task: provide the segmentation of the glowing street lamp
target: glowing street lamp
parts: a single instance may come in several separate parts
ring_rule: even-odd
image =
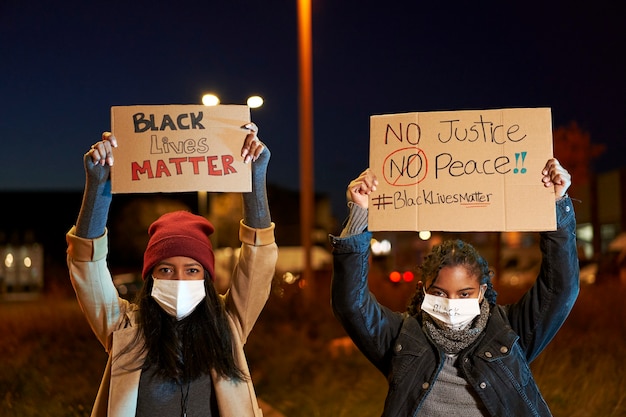
[[[206,106],[215,106],[220,104],[220,100],[219,97],[213,94],[204,94],[202,97],[202,104]],[[262,106],[264,102],[263,98],[261,96],[256,95],[248,97],[247,101],[247,105],[251,108],[258,108]]]
[[[214,106],[219,104],[220,100],[216,95],[212,94],[204,94],[202,98],[202,103],[206,106]]]
[[[262,106],[264,102],[262,97],[256,95],[254,96],[250,96],[247,100],[247,105],[251,108],[258,108]]]

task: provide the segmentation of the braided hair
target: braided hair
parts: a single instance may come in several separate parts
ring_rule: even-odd
[[[471,275],[480,277],[480,285],[487,284],[487,289],[485,293],[485,297],[490,305],[495,305],[496,301],[497,293],[494,289],[491,279],[494,273],[489,267],[487,262],[471,244],[458,239],[455,240],[447,240],[433,247],[432,251],[426,256],[423,262],[419,267],[421,274],[421,280],[418,284],[417,290],[412,297],[407,308],[409,314],[417,317],[421,310],[421,305],[424,298],[424,292],[421,290],[422,286],[429,288],[436,280],[441,269],[450,266],[464,266]]]

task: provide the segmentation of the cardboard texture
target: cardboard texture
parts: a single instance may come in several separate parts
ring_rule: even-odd
[[[514,109],[470,110],[373,115],[370,119],[370,166],[380,182],[377,190],[369,196],[369,230],[374,231],[544,231],[556,229],[556,218],[554,189],[543,187],[541,171],[553,154],[551,112],[549,108],[521,108]]]
[[[250,164],[244,164],[240,154],[247,130],[240,128],[251,120],[249,106],[239,105],[223,105],[215,106],[193,105],[138,105],[134,106],[112,106],[111,111],[111,128],[118,141],[118,147],[113,150],[115,162],[111,171],[112,193],[141,193],[202,191],[225,192],[250,192],[252,187]]]

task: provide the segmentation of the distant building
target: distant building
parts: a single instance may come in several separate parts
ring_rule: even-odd
[[[579,202],[575,206],[578,224],[578,239],[582,246],[582,257],[592,260],[597,259],[609,249],[609,244],[622,232],[626,232],[626,168],[623,168],[596,175],[595,179],[580,190],[573,198],[578,198]]]
[[[35,294],[43,291],[44,283],[43,271],[44,257],[44,252],[42,244],[34,240],[31,233],[26,232],[21,234],[15,233],[8,239],[0,239],[0,297],[4,297],[17,294]]]

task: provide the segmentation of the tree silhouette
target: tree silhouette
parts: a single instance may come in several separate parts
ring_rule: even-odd
[[[585,185],[589,184],[592,174],[591,162],[605,151],[606,147],[604,144],[595,144],[591,142],[591,135],[586,131],[580,128],[576,121],[572,121],[566,126],[559,127],[553,131],[554,155],[569,172],[572,176],[572,185]]]
[[[600,225],[598,220],[597,191],[595,178],[592,168],[592,161],[603,153],[607,147],[603,144],[595,144],[591,142],[590,134],[580,128],[576,122],[572,121],[568,126],[556,128],[553,133],[554,155],[569,172],[572,176],[572,186],[568,192],[573,197],[580,199],[586,196],[589,203],[587,207],[587,216],[593,227],[593,236],[591,241],[586,243],[592,245],[592,253],[601,254]],[[585,210],[581,208],[580,212],[584,214]],[[588,190],[588,195],[582,190]]]

